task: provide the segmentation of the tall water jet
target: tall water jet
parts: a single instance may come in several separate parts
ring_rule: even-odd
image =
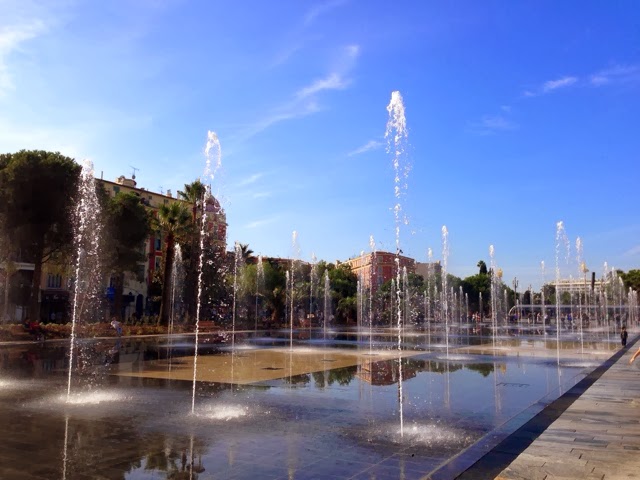
[[[557,348],[557,356],[558,366],[560,363],[560,338],[561,316],[561,294],[560,290],[561,278],[561,272],[560,259],[562,248],[563,246],[566,250],[566,260],[569,256],[569,241],[564,229],[563,221],[559,221],[556,225],[556,242],[555,263],[556,261],[555,276],[556,290],[555,294],[556,300],[556,326]]]
[[[300,247],[298,241],[298,235],[297,231],[292,231],[292,252],[293,250],[289,281],[289,289],[290,309],[289,311],[290,319],[289,323],[290,327],[290,349],[293,350],[293,337],[294,321],[297,310],[295,301],[296,295],[295,289],[296,285],[296,270],[298,266],[300,255]]]
[[[328,270],[325,270],[324,277],[324,294],[323,317],[323,328],[324,340],[326,341],[327,328],[327,324],[331,317],[331,288],[329,274]]]
[[[582,257],[583,253],[583,248],[582,241],[579,236],[576,240],[576,258],[578,269],[581,274],[585,275],[584,280],[585,294],[586,296],[586,273],[583,271],[586,269],[586,265],[584,262]],[[585,314],[583,307],[583,297],[578,291],[578,295],[579,311],[578,318],[580,335],[581,347],[581,354],[584,355],[584,346],[583,325],[583,321]],[[586,305],[586,297],[585,299],[585,307]]]
[[[262,255],[259,255],[258,257],[256,269],[256,288],[255,311],[255,330],[257,333],[258,327],[258,302],[261,295],[264,289],[265,277],[263,261]]]
[[[212,183],[215,178],[215,174],[221,165],[221,147],[216,132],[208,131],[207,140],[204,153],[205,153],[206,163],[204,173],[205,192],[202,201],[203,206],[201,215],[200,236],[200,246],[198,268],[198,284],[197,295],[194,356],[192,393],[192,406],[191,413],[195,414],[195,401],[197,370],[198,345],[199,337],[199,327],[202,304],[203,289],[203,273],[205,261],[205,239],[207,232],[207,208],[204,208],[206,201],[211,194],[212,188]]]
[[[314,253],[312,256],[310,278],[309,307],[308,317],[308,327],[310,331],[311,329],[313,320],[315,317],[314,310],[314,306],[316,301],[318,286],[317,258]]]
[[[235,339],[236,317],[237,309],[238,285],[238,278],[242,270],[242,260],[243,262],[242,254],[242,250],[241,246],[239,242],[234,242],[234,273],[233,292],[232,315],[232,349],[231,347],[232,357],[234,356]]]
[[[409,164],[403,161],[408,134],[406,124],[405,109],[400,91],[393,91],[387,110],[389,116],[386,128],[385,137],[387,141],[387,153],[392,155],[392,159],[394,171],[394,190],[395,202],[394,210],[396,253],[395,259],[396,267],[396,291],[397,311],[398,345],[399,357],[398,361],[399,369],[399,392],[400,428],[401,436],[404,436],[403,419],[402,363],[401,354],[402,332],[402,321],[400,279],[401,272],[400,267],[400,235],[401,223],[403,219],[401,199],[406,188],[406,181],[410,169]]]
[[[442,226],[442,256],[443,260],[441,276],[442,286],[441,296],[442,296],[441,304],[442,316],[444,321],[445,327],[446,355],[448,361],[449,358],[449,304],[447,294],[448,296],[448,280],[447,276],[448,268],[449,246],[448,241],[448,231],[446,226]]]
[[[373,301],[374,283],[377,279],[377,267],[376,246],[375,241],[373,235],[370,235],[369,244],[371,251],[371,266],[369,274],[369,354],[372,354],[373,323],[374,318]]]
[[[174,261],[174,268],[172,269],[171,288],[171,312],[169,334],[172,334],[174,329],[174,323],[176,311],[176,295],[178,290],[178,297],[180,296],[179,292],[183,275],[183,271],[184,267],[183,264],[182,249],[180,244],[175,244]]]
[[[71,393],[71,388],[77,325],[86,303],[91,301],[99,286],[100,272],[98,254],[101,229],[100,219],[101,215],[100,206],[97,196],[92,162],[84,161],[79,181],[79,196],[74,214],[74,248],[75,246],[72,322],[70,339],[69,364],[67,391],[67,403]]]
[[[497,269],[495,263],[495,253],[494,246],[490,244],[489,248],[491,275],[491,308],[492,312],[493,340],[493,348],[496,349],[497,321],[497,300],[498,296]]]
[[[546,327],[546,319],[545,290],[544,288],[546,280],[545,277],[545,262],[541,260],[541,275],[542,279],[541,296],[541,318],[544,326]],[[544,328],[544,332],[546,333],[546,328]]]

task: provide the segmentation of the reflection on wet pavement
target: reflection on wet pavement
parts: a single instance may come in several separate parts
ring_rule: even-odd
[[[556,363],[557,343],[535,337],[505,338],[498,342],[499,350],[473,336],[454,337],[448,358],[441,348],[421,345],[421,336],[409,341],[399,350],[386,347],[392,336],[379,335],[372,343],[347,336],[326,341],[298,342],[292,350],[277,339],[247,338],[232,352],[223,344],[203,344],[199,349],[195,414],[191,414],[194,347],[186,337],[79,342],[72,395],[67,398],[68,344],[54,343],[0,348],[0,440],[0,479],[183,479],[244,478],[302,479],[314,478],[422,479],[461,453],[471,455],[475,442],[488,436],[505,437],[509,420],[526,416],[530,406],[547,404],[572,386],[617,347],[593,335],[584,345],[571,338],[564,339],[559,349],[562,361]]]

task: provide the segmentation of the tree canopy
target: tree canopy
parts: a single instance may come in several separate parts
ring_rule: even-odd
[[[29,313],[32,318],[39,319],[39,294],[42,266],[56,253],[71,245],[73,239],[72,210],[77,197],[78,184],[81,167],[72,159],[55,152],[22,150],[16,153],[0,155],[0,214],[5,228],[3,233],[9,236],[11,245],[20,250],[19,255],[22,259],[34,263],[34,268],[30,299]]]

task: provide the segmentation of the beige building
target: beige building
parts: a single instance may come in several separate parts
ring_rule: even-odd
[[[73,272],[71,259],[59,255],[44,264],[40,281],[40,320],[63,322],[70,320],[70,309]],[[148,288],[153,278],[154,272],[162,267],[163,238],[159,232],[153,232],[144,245],[145,262],[140,262],[137,272],[126,272],[123,289],[126,318],[135,313],[144,314],[148,303]],[[35,266],[31,263],[14,263],[9,268],[14,270],[8,289],[6,279],[6,267],[0,264],[0,285],[2,292],[0,317],[4,310],[4,297],[8,298],[7,317],[9,321],[21,321],[27,314],[28,290]],[[130,192],[140,197],[142,202],[155,216],[160,206],[182,201],[190,210],[194,210],[192,204],[173,196],[169,189],[166,193],[158,193],[138,187],[135,178],[120,176],[114,181],[96,179],[97,185],[102,185],[108,195],[112,197],[122,192]],[[226,215],[216,198],[210,197],[206,203],[207,219],[207,228],[214,242],[222,248],[226,248]],[[113,279],[105,278],[105,289],[108,298],[113,295]]]
[[[379,252],[370,252],[342,262],[349,265],[351,269],[359,278],[362,286],[375,292],[382,284],[396,277],[396,255],[392,253],[383,251]],[[400,269],[406,268],[408,273],[415,273],[415,268],[416,264],[415,260],[405,256],[399,255],[398,257]]]

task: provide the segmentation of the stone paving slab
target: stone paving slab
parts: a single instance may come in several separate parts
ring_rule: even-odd
[[[637,337],[627,348],[619,351],[583,381],[551,405],[536,418],[526,424],[457,478],[465,480],[494,478],[498,480],[558,480],[562,479],[605,480],[640,478],[640,359],[633,365],[628,365],[635,348]],[[536,432],[538,426],[544,425],[544,416],[551,420],[544,431]]]

